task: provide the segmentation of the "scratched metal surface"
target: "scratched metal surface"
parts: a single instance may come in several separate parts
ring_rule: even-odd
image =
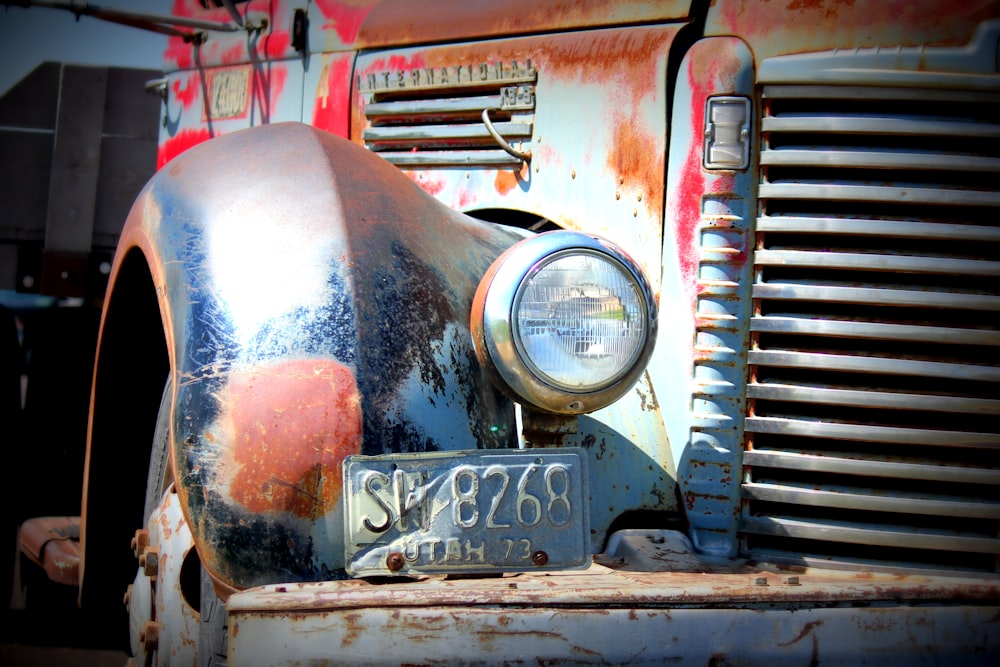
[[[479,275],[519,234],[475,221],[441,207],[388,164],[352,145],[299,124],[278,124],[204,144],[180,157],[158,173],[138,200],[123,234],[123,253],[133,246],[144,252],[160,291],[175,379],[173,438],[177,487],[205,564],[230,585],[241,587],[274,580],[313,580],[334,577],[343,565],[340,466],[346,454],[507,447],[516,445],[512,405],[487,382],[476,363],[468,327],[468,312]]]
[[[699,547],[718,553],[734,552],[738,502],[741,395],[714,390],[742,382],[746,330],[717,325],[728,317],[744,323],[748,217],[756,211],[751,176],[707,172],[699,167],[705,98],[712,94],[751,93],[760,58],[812,49],[853,48],[892,44],[964,45],[980,19],[997,13],[996,3],[880,3],[872,10],[839,2],[712,3],[706,32],[725,36],[695,48],[679,69],[675,101],[667,100],[668,57],[682,22],[679,3],[611,5],[572,2],[572,11],[550,12],[523,4],[519,15],[483,2],[456,11],[445,25],[407,14],[404,4],[313,2],[309,35],[313,55],[304,60],[290,45],[291,3],[255,0],[247,5],[251,16],[268,18],[268,31],[214,35],[198,46],[172,38],[165,61],[169,74],[160,149],[161,171],[135,207],[123,248],[145,252],[161,294],[174,368],[178,373],[176,439],[182,492],[210,565],[233,584],[329,577],[338,564],[338,483],[335,468],[346,453],[375,448],[461,447],[483,443],[510,445],[513,434],[484,435],[465,411],[468,405],[506,425],[508,405],[483,384],[463,343],[467,294],[494,254],[517,237],[445,212],[413,194],[415,184],[453,210],[503,209],[547,217],[567,227],[608,234],[647,267],[661,300],[661,342],[645,379],[619,404],[588,417],[566,442],[591,448],[597,467],[594,548],[618,513],[631,509],[675,510],[674,477]],[[184,151],[252,125],[299,119],[360,143],[364,114],[353,74],[527,59],[539,68],[531,165],[518,170],[409,170],[407,175],[355,153],[328,150],[329,140],[285,128],[189,155]],[[224,118],[205,111],[211,75],[247,76],[246,104],[216,103]],[[430,348],[406,347],[392,359],[384,350],[397,329],[379,329],[388,321],[407,330],[402,339],[436,341]],[[197,0],[176,0],[175,13],[227,21],[225,9],[202,10]],[[454,244],[458,227],[468,232],[473,258],[440,250]],[[219,528],[228,523],[251,527],[238,539]],[[553,38],[534,33],[565,28],[587,28]],[[316,458],[317,437],[336,443]],[[332,167],[356,161],[367,168],[339,171]],[[271,439],[291,444],[277,455]],[[360,344],[368,334],[387,345]],[[267,421],[278,412],[297,419]],[[356,45],[373,49],[355,59]],[[462,43],[440,45],[441,34]],[[403,385],[406,401],[391,394]]]
[[[395,583],[365,581],[269,586],[236,594],[229,599],[231,659],[237,664],[254,664],[260,657],[269,664],[327,664],[337,660],[373,664],[443,660],[449,664],[516,664],[522,661],[550,664],[804,664],[855,664],[869,660],[895,664],[992,664],[1000,651],[995,579],[839,572],[810,569],[777,570],[732,560],[706,560],[693,553],[690,542],[681,533],[631,531],[583,573],[509,575],[483,579],[433,577]],[[899,606],[899,600],[910,600],[914,606]]]

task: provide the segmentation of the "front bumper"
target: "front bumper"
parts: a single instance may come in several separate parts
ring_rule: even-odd
[[[790,572],[729,563],[714,565],[694,558],[678,534],[636,532],[618,553],[599,557],[587,571],[569,574],[525,574],[476,579],[436,577],[392,583],[375,583],[363,580],[265,586],[235,594],[228,600],[230,661],[232,665],[407,664],[852,664],[997,664],[1000,659],[1000,612],[997,579],[987,578],[818,571]],[[635,571],[637,548],[673,572]]]

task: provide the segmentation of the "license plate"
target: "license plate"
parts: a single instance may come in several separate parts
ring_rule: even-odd
[[[205,109],[207,118],[217,120],[244,117],[247,111],[248,93],[251,69],[247,66],[241,67],[209,70],[208,74],[210,95]]]
[[[511,572],[585,568],[591,563],[590,547],[586,452],[578,448],[521,450],[486,450],[348,457],[344,462],[345,539],[346,571],[356,577],[388,575]]]

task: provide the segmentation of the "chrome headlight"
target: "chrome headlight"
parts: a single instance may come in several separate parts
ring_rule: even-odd
[[[582,414],[607,406],[629,390],[644,370],[656,337],[656,306],[647,280],[635,262],[620,249],[604,239],[578,232],[558,231],[535,235],[514,245],[494,262],[480,283],[474,300],[471,325],[477,356],[504,391],[516,399],[551,413]]]

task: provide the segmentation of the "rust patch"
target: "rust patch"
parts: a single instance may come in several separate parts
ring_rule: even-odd
[[[860,3],[855,0],[788,0],[784,2],[747,3],[743,2],[718,2],[712,20],[718,24],[707,29],[708,34],[740,34],[747,40],[759,58],[786,53],[837,48],[861,48],[883,46],[887,44],[906,46],[955,46],[965,44],[978,22],[996,14],[995,2],[988,0],[956,0],[947,4],[936,1],[893,0],[875,3]]]
[[[527,179],[530,169],[526,164],[522,164],[521,171],[507,170],[498,170],[495,177],[494,186],[498,194],[502,195],[506,195],[517,187],[519,183]]]
[[[229,444],[227,453],[225,445],[219,455],[231,458],[231,465],[220,466],[220,471],[231,467],[230,494],[233,500],[253,513],[290,512],[300,517],[316,518],[325,514],[341,501],[343,459],[348,455],[360,452],[362,431],[360,397],[352,371],[334,360],[297,360],[232,374],[225,395],[227,403],[217,425],[227,433],[218,440]]]
[[[337,1],[333,0],[314,0],[316,5],[327,22],[323,26],[324,30],[331,30],[336,33],[342,44],[349,45],[353,43],[364,20],[377,3],[372,0]]]
[[[615,2],[600,0],[578,0],[548,3],[531,0],[510,0],[500,3],[470,3],[459,0],[439,0],[433,4],[435,12],[428,12],[425,3],[403,2],[381,2],[363,24],[358,34],[359,47],[369,47],[405,43],[418,43],[430,41],[467,41],[471,38],[488,38],[492,36],[539,33],[555,33],[582,28],[621,23],[640,23],[677,19],[685,14],[687,4],[678,2],[650,2],[643,0],[619,0]],[[447,16],[449,20],[441,21],[441,16]]]
[[[805,624],[802,629],[796,637],[787,642],[782,643],[778,643],[778,646],[789,646],[796,643],[804,638],[814,631],[819,626],[823,625],[824,621],[822,620],[815,620],[817,621],[812,621]]]

